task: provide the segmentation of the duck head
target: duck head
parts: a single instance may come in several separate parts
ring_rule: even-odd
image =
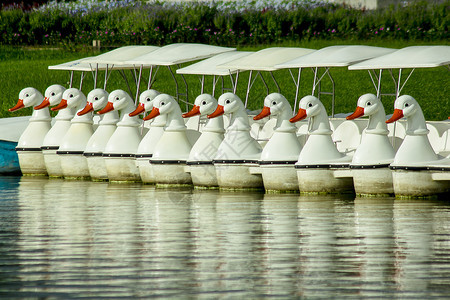
[[[367,116],[369,117],[369,121],[365,132],[380,133],[387,133],[387,127],[385,121],[385,111],[382,103],[380,99],[373,94],[368,93],[360,96],[357,102],[357,107],[354,112],[350,115],[345,118],[348,120],[353,120],[360,117]]]
[[[8,111],[12,112],[27,107],[39,105],[43,100],[44,98],[42,94],[36,89],[31,87],[27,87],[27,88],[22,89],[19,94],[19,99],[16,105],[8,110]]]
[[[99,110],[104,108],[108,102],[108,98],[109,94],[104,90],[99,88],[91,91],[87,96],[87,102],[85,107],[77,113],[78,117],[88,113],[92,111]]]
[[[166,116],[167,120],[167,124],[166,131],[186,130],[183,118],[181,116],[181,110],[176,100],[171,96],[167,94],[161,94],[156,96],[153,102],[153,106],[152,111],[143,119],[146,121],[154,118],[160,116]]]
[[[160,94],[157,90],[150,89],[141,93],[141,94],[139,98],[139,104],[135,110],[128,115],[131,116],[135,116],[140,114],[146,111],[151,111],[153,108],[153,100],[154,100],[156,96]]]
[[[327,113],[325,108],[321,101],[315,96],[310,95],[302,98],[299,104],[299,110],[296,116],[292,117],[289,122],[293,123],[302,120],[309,117],[311,121],[310,126],[310,134],[316,133],[319,134],[330,134],[332,133],[329,122]]]
[[[67,108],[74,109],[78,107],[84,107],[84,106],[86,102],[86,97],[79,89],[73,88],[69,88],[63,92],[62,99],[60,103],[56,106],[50,109],[53,111],[59,111],[59,110]]]
[[[39,105],[34,107],[35,111],[41,109],[45,107],[58,105],[61,101],[62,99],[63,93],[66,89],[66,88],[58,84],[54,84],[54,85],[49,86],[46,90],[44,94],[44,99]]]
[[[201,94],[195,99],[194,106],[190,111],[182,115],[183,118],[194,117],[192,116],[201,115],[207,115],[211,114],[216,110],[218,103],[217,101],[212,95],[208,94]]]
[[[292,109],[288,101],[282,94],[278,93],[274,93],[267,95],[264,101],[264,106],[260,114],[259,114],[252,119],[259,120],[270,115],[277,116],[277,123],[275,128],[281,128],[279,127],[288,128],[295,128],[292,124],[288,122],[289,119],[292,115]]]
[[[218,102],[217,109],[216,107],[215,111],[207,116],[208,118],[212,118],[217,117],[224,114],[233,114],[241,112],[245,113],[245,109],[244,104],[243,104],[241,99],[236,95],[232,93],[225,93],[219,97]]]
[[[396,121],[404,117],[407,119],[407,127],[406,134],[428,134],[428,128],[427,130],[425,119],[421,108],[417,101],[412,97],[408,95],[402,95],[395,100],[394,107],[394,112],[392,116],[386,123],[391,123]]]
[[[133,99],[131,97],[128,93],[122,90],[116,90],[112,92],[111,92],[108,97],[108,102],[105,107],[101,110],[96,113],[99,114],[103,114],[114,110],[119,111],[123,111],[123,113],[128,115],[133,109],[134,107]]]

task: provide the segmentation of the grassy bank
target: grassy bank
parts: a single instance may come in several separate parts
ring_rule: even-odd
[[[24,48],[0,47],[0,88],[2,92],[0,96],[0,117],[6,117],[31,114],[31,108],[12,113],[6,111],[17,102],[19,91],[23,88],[29,86],[35,87],[43,93],[50,84],[58,83],[68,87],[69,73],[66,71],[56,71],[48,70],[48,66],[88,56],[96,55],[100,53],[80,48],[73,52],[58,49],[44,48]],[[402,94],[409,94],[416,98],[421,104],[427,120],[439,120],[446,119],[449,115],[449,70],[441,67],[430,69],[417,69],[413,74],[403,90]],[[336,113],[343,113],[352,112],[356,105],[357,98],[364,93],[374,93],[374,88],[366,71],[350,71],[345,68],[332,68],[331,73],[336,83]],[[254,51],[273,46],[300,47],[318,49],[331,45],[344,44],[355,44],[355,41],[329,40],[317,40],[308,42],[277,44],[237,48],[240,50]],[[293,103],[295,94],[294,86],[290,75],[287,70],[274,71],[274,75],[280,85],[282,94]],[[161,69],[158,73],[154,88],[162,92],[171,94],[175,94],[175,85],[167,69]],[[262,108],[266,90],[258,79],[254,85],[250,96],[249,109],[258,109]],[[311,94],[313,80],[312,71],[304,70],[302,74],[302,81],[300,91],[300,96]],[[397,48],[421,44],[417,42],[395,41],[370,42],[357,43],[369,45]],[[107,90],[121,89],[128,90],[123,79],[118,72],[112,72],[108,83]],[[186,76],[189,88],[189,100],[191,103],[200,92],[200,84],[197,76]],[[248,71],[240,74],[237,94],[244,100],[248,79]],[[383,81],[384,92],[392,92],[394,88],[393,82],[387,72]],[[87,73],[82,90],[86,95],[93,87],[93,77]],[[385,96],[383,100],[387,114],[392,113],[394,97]],[[262,74],[269,84],[270,92],[276,92],[275,86],[271,80],[269,74]],[[331,102],[329,97],[324,96],[323,101],[329,113],[331,111]],[[205,92],[211,92],[212,81],[208,78]],[[98,86],[103,88],[103,74],[99,74]],[[75,79],[74,86],[79,87],[79,73]],[[324,82],[324,89],[330,89],[328,82]],[[131,74],[127,72],[128,79],[132,83]],[[133,94],[137,88],[131,83]],[[146,84],[142,83],[141,90],[145,88]],[[147,71],[144,76],[149,76]],[[102,49],[106,51],[111,49]],[[216,96],[220,95],[219,91]]]

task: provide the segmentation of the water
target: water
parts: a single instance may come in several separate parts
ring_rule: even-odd
[[[445,298],[450,296],[450,203],[427,200],[404,201],[391,198],[357,198],[346,196],[307,196],[191,190],[162,189],[140,184],[115,184],[20,177],[0,177],[0,298],[86,298],[90,299],[113,298],[210,298],[241,299],[270,297],[279,298],[410,298],[418,299]]]

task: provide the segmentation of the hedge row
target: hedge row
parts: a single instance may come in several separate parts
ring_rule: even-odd
[[[62,6],[55,2],[36,10],[27,12],[17,9],[0,10],[0,45],[90,45],[93,40],[100,40],[103,46],[116,46],[128,44],[160,45],[178,42],[194,42],[228,46],[245,45],[317,39],[334,38],[356,40],[366,40],[384,38],[415,40],[448,40],[449,15],[450,0],[432,5],[426,1],[414,2],[404,6],[392,6],[386,9],[373,11],[314,1],[289,1],[281,5],[249,5],[243,9],[231,4],[224,5],[225,2],[150,3],[130,0],[102,2],[93,4],[92,0],[84,0],[70,6]]]

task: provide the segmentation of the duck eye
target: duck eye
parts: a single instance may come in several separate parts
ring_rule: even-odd
[[[225,102],[226,104],[230,104],[231,102],[228,98]]]
[[[25,97],[29,97],[29,94],[26,94]]]
[[[206,105],[207,103],[208,102],[204,101],[203,100],[202,105]]]
[[[313,106],[311,102],[310,104],[309,102],[308,107],[312,107]]]
[[[73,94],[70,94],[69,96],[70,98],[74,97]]]
[[[52,91],[51,96],[55,96],[55,93],[53,92]]]
[[[94,97],[94,100],[98,100],[99,98],[98,97]]]
[[[407,103],[406,102],[404,106],[407,107],[410,105]]]
[[[151,100],[150,97],[147,97],[146,100],[148,102],[152,101]]]
[[[164,104],[165,106],[165,102],[164,102],[159,103],[163,106]]]
[[[116,97],[115,100],[119,100],[119,97]]]
[[[371,103],[372,102],[367,102],[367,106],[368,104],[370,107]]]
[[[273,100],[272,105],[276,105],[277,103],[278,102],[274,101]]]

